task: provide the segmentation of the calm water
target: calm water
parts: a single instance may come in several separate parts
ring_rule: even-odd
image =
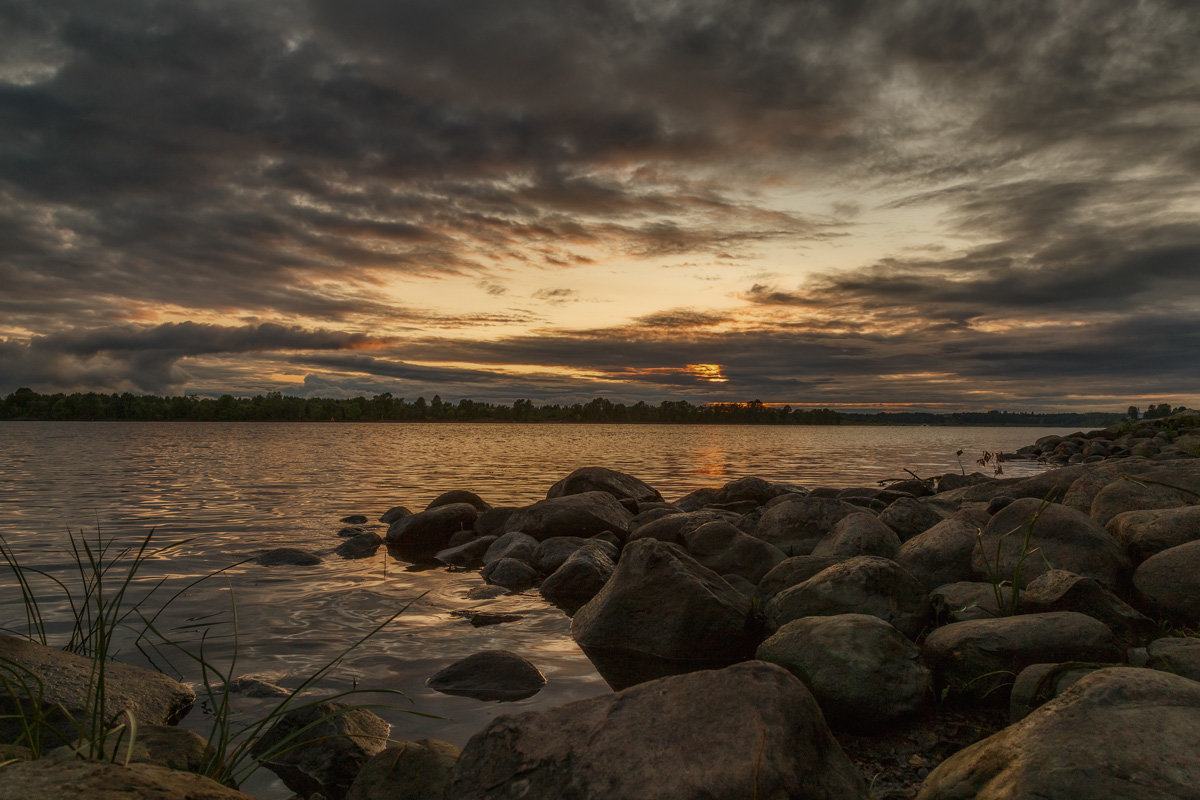
[[[398,620],[343,660],[319,688],[333,692],[358,687],[398,689],[408,696],[412,709],[441,717],[431,720],[394,710],[381,711],[401,740],[432,736],[461,744],[496,714],[549,706],[610,691],[569,637],[569,620],[533,592],[472,601],[467,592],[483,585],[477,572],[408,571],[382,549],[372,558],[346,561],[330,553],[338,544],[339,517],[360,512],[372,520],[396,503],[419,510],[444,490],[471,488],[494,505],[518,505],[542,499],[549,485],[582,465],[602,465],[634,474],[654,486],[670,501],[692,490],[749,475],[813,486],[875,485],[881,479],[907,477],[906,468],[924,477],[958,469],[954,451],[961,449],[969,472],[984,449],[1010,451],[1060,429],[1036,428],[657,426],[454,424],[122,423],[0,423],[0,532],[24,561],[58,572],[68,564],[63,549],[68,529],[133,541],[154,529],[159,543],[188,540],[153,559],[141,585],[166,577],[168,590],[276,546],[302,547],[327,556],[318,567],[266,567],[244,563],[190,590],[162,623],[195,644],[198,623],[211,623],[205,654],[223,665],[236,656],[234,674],[254,673],[292,688],[380,621],[411,602]],[[549,678],[543,692],[518,703],[488,703],[429,692],[423,682],[433,671],[481,649],[509,649],[531,659]],[[523,613],[523,621],[477,629],[449,612],[471,608]],[[6,574],[0,577],[0,626],[21,627],[23,617]],[[290,795],[264,770],[243,788],[268,799]],[[197,707],[183,724],[207,735],[206,717]],[[1041,468],[1028,462],[1008,462],[1006,475],[1028,474]],[[121,659],[145,664],[144,657],[128,645]],[[242,713],[254,714],[256,701],[244,701]],[[176,660],[185,680],[197,678]],[[234,607],[239,640],[232,641]]]

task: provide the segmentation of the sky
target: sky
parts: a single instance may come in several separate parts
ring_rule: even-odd
[[[10,0],[0,5],[0,390],[321,396],[392,395],[496,402],[659,401],[789,403],[798,407],[1123,411],[1128,404],[1200,405],[1200,18],[1195,0],[695,0]]]

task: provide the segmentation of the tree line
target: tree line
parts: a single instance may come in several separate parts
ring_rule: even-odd
[[[1090,413],[1039,413],[998,411],[937,414],[918,412],[863,413],[769,405],[759,401],[694,405],[687,401],[615,403],[599,396],[586,403],[536,405],[529,399],[519,399],[510,404],[479,402],[466,399],[445,403],[437,394],[428,402],[423,396],[410,401],[385,393],[367,397],[339,398],[305,398],[274,392],[247,397],[227,395],[216,397],[86,393],[42,394],[23,387],[0,400],[0,419],[73,420],[233,421],[544,422],[839,425],[844,424],[915,425],[983,425],[1101,427],[1120,422],[1124,414]]]

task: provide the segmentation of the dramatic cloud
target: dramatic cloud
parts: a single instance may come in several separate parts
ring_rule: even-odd
[[[471,393],[478,399],[587,397],[761,399],[784,402],[921,402],[1014,407],[1120,406],[1148,395],[1196,404],[1200,391],[1187,369],[1200,289],[1200,14],[1182,0],[1009,2],[910,0],[697,0],[678,4],[636,0],[283,0],[273,3],[49,0],[0,6],[0,388],[232,391]]]

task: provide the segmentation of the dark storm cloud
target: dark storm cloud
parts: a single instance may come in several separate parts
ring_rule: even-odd
[[[380,273],[469,276],[494,296],[512,287],[497,268],[585,269],[608,254],[637,258],[740,256],[762,246],[847,235],[885,194],[894,212],[935,208],[954,246],[821,275],[801,285],[758,283],[742,299],[774,320],[760,330],[704,337],[724,312],[664,311],[609,330],[454,344],[414,343],[449,359],[630,371],[623,380],[669,387],[698,378],[663,371],[691,363],[725,363],[731,391],[880,390],[872,375],[912,371],[935,353],[948,371],[1006,384],[1109,346],[1116,380],[1171,368],[1193,329],[1177,308],[1198,296],[1200,233],[1196,220],[1200,16],[1188,2],[852,0],[660,3],[637,0],[457,0],[293,0],[279,3],[21,0],[0,6],[0,311],[6,330],[0,377],[35,376],[46,386],[161,387],[188,380],[179,361],[198,353],[271,354],[304,330],[117,328],[151,306],[363,329],[386,321],[395,330],[531,320],[521,309],[470,317],[402,307],[380,291]],[[781,176],[863,188],[863,199],[831,199],[832,217],[779,211],[761,191]],[[977,325],[1038,319],[1042,333]],[[1139,335],[1146,329],[1172,332],[1167,343]],[[869,333],[843,333],[869,317]],[[1151,349],[1138,360],[1128,342]]]
[[[129,326],[66,332],[35,338],[26,343],[0,339],[0,371],[9,392],[21,385],[41,385],[47,382],[74,389],[92,387],[153,392],[167,391],[186,381],[190,375],[179,363],[190,357],[218,354],[260,354],[294,351],[348,350],[382,345],[381,341],[361,335],[322,330],[306,330],[269,323],[234,328],[185,322],[150,326]]]

